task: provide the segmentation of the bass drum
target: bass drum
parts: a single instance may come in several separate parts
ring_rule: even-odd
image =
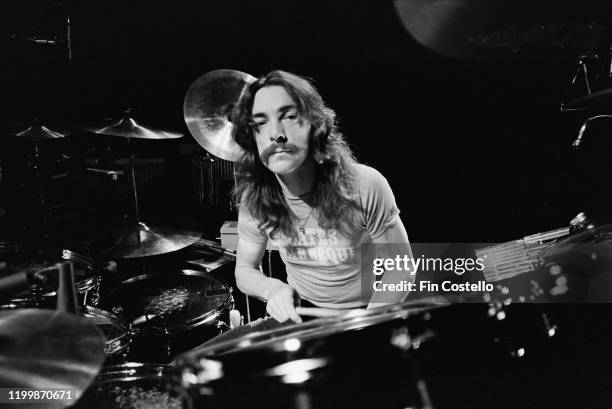
[[[204,272],[192,270],[171,271],[160,273],[139,275],[124,281],[103,296],[100,307],[115,314],[131,326],[135,335],[129,356],[131,360],[142,362],[168,362],[175,354],[196,346],[220,333],[222,329],[220,318],[229,309],[231,297],[229,288],[222,280]]]
[[[445,304],[439,300],[423,301],[377,309],[352,311],[339,317],[318,319],[301,324],[294,324],[270,331],[251,333],[240,338],[220,343],[209,343],[177,357],[175,364],[183,371],[182,379],[190,381],[197,391],[204,385],[215,392],[210,395],[230,408],[315,408],[322,407],[345,408],[488,408],[495,407],[508,408],[525,407],[525,395],[540,405],[550,401],[549,390],[539,388],[545,379],[553,379],[563,373],[560,368],[563,362],[558,355],[556,365],[547,367],[556,360],[545,358],[544,366],[536,351],[527,349],[527,355],[513,355],[498,331],[499,320],[487,315],[487,304]],[[215,407],[207,396],[201,396],[203,407]]]
[[[192,402],[187,392],[181,387],[179,382],[172,374],[172,368],[167,365],[163,365],[136,363],[126,363],[121,365],[109,366],[103,369],[94,382],[85,392],[74,408],[99,408],[110,409],[143,408],[186,409],[192,409]]]
[[[30,248],[12,243],[0,242],[0,275],[5,276],[24,271],[38,271],[49,267],[53,267],[56,263],[68,260],[73,263],[75,285],[80,305],[95,305],[99,299],[99,293],[100,277],[95,270],[93,261],[82,255],[67,249],[47,248]],[[55,299],[57,283],[57,278],[50,276],[47,286],[43,288],[35,287],[12,298],[10,303],[3,306],[5,308],[37,308],[42,307],[55,308]]]

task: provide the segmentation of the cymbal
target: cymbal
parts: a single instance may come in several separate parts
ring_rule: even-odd
[[[233,126],[228,117],[233,107],[239,99],[245,87],[255,81],[254,77],[241,71],[222,69],[209,72],[201,76],[191,85],[186,94],[184,102],[184,113],[185,121],[190,132],[197,142],[210,153],[222,159],[230,161],[237,161],[242,155],[242,148],[234,141],[232,133]]]
[[[101,368],[105,359],[104,349],[105,339],[101,332],[91,323],[82,317],[58,311],[36,309],[21,309],[0,312],[0,386],[4,388],[33,388],[38,389],[61,388],[73,388],[71,401],[66,400],[54,402],[47,400],[45,407],[65,407],[74,403],[94,379]],[[40,403],[21,403],[18,407],[40,407]]]
[[[467,0],[427,1],[413,0],[394,0],[395,11],[404,27],[416,42],[427,48],[445,56],[464,59],[499,58],[504,55],[512,59],[552,57],[572,58],[579,57],[599,58],[597,51],[608,27],[591,21],[598,21],[598,16],[609,11],[604,2],[600,5],[592,4],[580,10],[585,14],[578,18],[575,5],[571,2],[539,2],[535,8],[532,1],[503,0],[494,2]]]
[[[93,133],[107,135],[129,138],[146,139],[174,139],[182,137],[184,134],[168,131],[143,126],[130,117],[126,116],[104,127],[84,127],[85,130]]]
[[[39,124],[33,124],[22,130],[12,132],[12,135],[15,136],[34,140],[47,139],[56,139],[63,138],[69,135],[71,132],[53,130],[43,125]]]
[[[105,257],[123,259],[143,257],[163,254],[179,250],[188,246],[198,241],[202,233],[181,231],[165,227],[153,226],[149,226],[144,223],[140,222],[138,224],[127,227],[120,230],[115,234],[112,247],[103,254]]]
[[[581,97],[564,104],[564,108],[568,108],[572,109],[579,108],[585,108],[604,105],[612,105],[612,88],[608,88],[603,90],[596,92],[586,96]]]

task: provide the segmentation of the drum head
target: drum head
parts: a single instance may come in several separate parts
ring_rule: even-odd
[[[147,274],[134,277],[121,283],[118,288],[111,290],[109,294],[102,297],[101,307],[118,315],[137,329],[151,329],[163,333],[178,333],[214,320],[228,305],[230,297],[229,289],[225,283],[209,274],[203,272],[191,270],[182,270],[177,272],[154,274]]]
[[[171,375],[171,368],[165,365],[134,363],[127,363],[122,365],[110,366],[102,370],[95,382],[91,385],[77,404],[77,408],[95,407],[104,408],[157,408],[188,409],[192,407],[190,398],[185,390],[180,387],[178,383]]]

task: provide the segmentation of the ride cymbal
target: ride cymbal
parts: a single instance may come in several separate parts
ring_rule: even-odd
[[[190,132],[195,139],[205,150],[222,159],[230,161],[236,161],[241,157],[243,152],[240,146],[234,141],[232,133],[233,125],[229,120],[229,116],[234,106],[239,99],[245,87],[255,81],[254,77],[241,71],[222,69],[209,72],[201,76],[191,85],[186,94],[184,102],[184,113],[185,121]]]

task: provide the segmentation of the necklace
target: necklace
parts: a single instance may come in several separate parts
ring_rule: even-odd
[[[305,234],[305,226],[308,221],[312,215],[313,209],[311,208],[309,213],[307,217],[304,222],[300,224],[298,221],[298,230],[303,234]]]

